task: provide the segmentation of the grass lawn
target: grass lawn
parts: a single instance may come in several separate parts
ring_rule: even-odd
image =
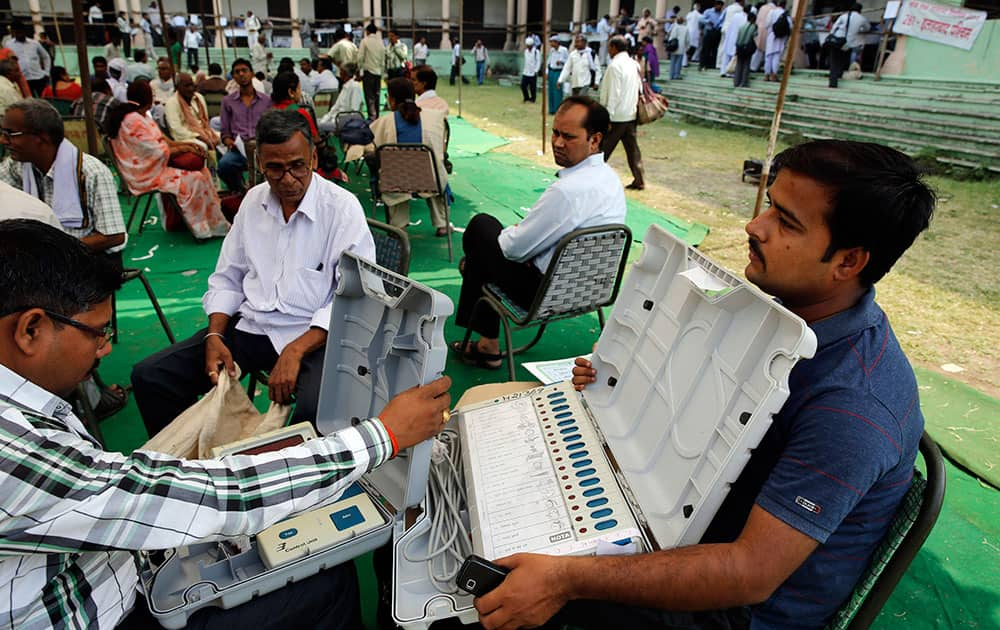
[[[1000,329],[1000,284],[996,272],[1000,264],[1000,181],[958,181],[941,177],[928,178],[940,200],[930,228],[878,285],[878,300],[891,318],[899,340],[913,363],[942,373],[941,365],[954,364],[964,369],[948,375],[992,396],[1000,398],[1000,346],[994,337]],[[704,125],[669,115],[656,124],[640,127],[640,141],[646,172],[647,189],[627,194],[652,207],[681,218],[707,224],[712,230],[700,249],[733,270],[740,270],[746,265],[746,235],[742,227],[752,215],[756,188],[739,180],[743,159],[765,157],[767,137]],[[542,156],[540,104],[523,104],[517,87],[468,85],[462,89],[462,115],[474,124],[511,142],[500,149],[555,169],[548,146]],[[622,147],[618,148],[610,161],[626,183],[631,180]],[[452,114],[458,114],[458,88],[442,83],[437,92],[451,103]]]

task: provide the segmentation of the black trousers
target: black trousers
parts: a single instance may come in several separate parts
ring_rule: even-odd
[[[453,63],[451,67],[449,82],[450,85],[455,85],[457,80],[460,79],[465,84],[469,84],[469,80],[461,74],[462,65],[461,61],[460,63]]]
[[[632,630],[744,630],[750,626],[750,612],[748,607],[743,607],[697,612],[686,612],[664,611],[589,600],[577,600],[569,603],[547,623],[541,628],[548,630],[566,625],[586,629],[625,628]]]
[[[482,295],[482,287],[489,283],[496,284],[519,305],[526,308],[530,305],[542,281],[542,273],[530,262],[517,262],[507,259],[500,248],[498,238],[503,227],[495,217],[482,213],[475,216],[469,223],[463,236],[463,247],[465,258],[462,287],[456,312],[456,325],[471,329],[488,338],[498,338],[500,324],[498,315],[489,307],[481,306],[474,321],[472,317],[474,304]]]
[[[369,121],[379,117],[381,82],[381,75],[375,74],[365,71],[362,78],[362,83]]]
[[[750,81],[750,64],[751,58],[749,57],[742,58],[738,57],[734,77],[734,87],[749,87]]]
[[[604,139],[603,148],[605,161],[607,162],[620,141],[623,144],[631,173],[636,184],[644,186],[644,176],[641,153],[637,140],[637,124],[635,120],[627,122],[612,122],[608,133]]]
[[[838,87],[838,82],[842,75],[849,65],[850,55],[850,51],[845,51],[838,48],[832,48],[828,47],[830,68],[828,83],[829,87],[834,88]]]
[[[537,88],[537,76],[530,76],[522,75],[521,81],[520,85],[524,101],[536,102]]]
[[[193,67],[198,65],[199,55],[199,48],[186,48],[187,58],[187,62],[189,69]]]
[[[41,97],[41,94],[50,83],[50,79],[47,77],[27,81],[27,82],[34,97]]]
[[[149,436],[155,435],[186,409],[195,403],[199,396],[209,391],[212,386],[205,369],[204,337],[207,327],[188,338],[150,356],[134,366],[131,377],[134,396]],[[233,317],[224,333],[226,344],[243,374],[263,370],[271,370],[279,357],[267,336],[247,333],[236,329],[237,317]],[[319,348],[303,358],[295,391],[296,403],[291,422],[307,421],[315,423],[325,348]]]
[[[188,619],[186,626],[189,630],[217,629],[224,630],[237,630],[251,628],[255,630],[276,630],[316,628],[344,630],[357,630],[363,627],[360,612],[359,587],[354,563],[349,561],[301,581],[292,582],[275,591],[253,599],[242,605],[226,610],[210,606],[200,610]],[[149,611],[146,599],[139,594],[133,609],[122,621],[117,630],[147,630],[161,627]]]
[[[717,50],[721,40],[721,29],[706,29],[702,41],[702,50],[700,54],[699,63],[701,69],[715,69]]]
[[[122,33],[121,36],[122,46],[122,50],[124,58],[127,59],[131,58],[131,35],[127,33]]]

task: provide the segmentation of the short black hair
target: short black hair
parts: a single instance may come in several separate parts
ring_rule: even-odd
[[[209,64],[209,75],[222,75],[222,68],[220,64],[213,62]]]
[[[589,97],[580,95],[565,97],[557,110],[558,112],[576,105],[582,106],[587,109],[587,114],[584,121],[584,126],[587,132],[588,139],[596,133],[600,133],[606,137],[610,127],[610,115],[607,109],[597,101]]]
[[[430,67],[425,65],[416,70],[415,78],[425,84],[426,89],[431,90],[436,90],[436,86],[438,79],[436,72]]]
[[[372,34],[376,33],[379,30],[373,20],[372,22],[371,22],[367,25],[365,29],[367,33]]]
[[[624,36],[616,35],[609,40],[608,45],[614,47],[617,51],[622,52],[627,52],[629,48],[627,41]]]
[[[27,98],[15,102],[7,107],[7,112],[15,110],[21,111],[24,118],[24,123],[28,130],[34,133],[46,136],[52,145],[58,147],[64,138],[65,130],[62,117],[52,104],[47,99]]]
[[[90,249],[78,239],[42,222],[28,219],[11,219],[0,222],[0,258],[4,263],[0,268],[0,318],[32,308],[41,308],[68,316],[84,312],[110,297],[121,286],[121,272],[108,256]]]
[[[142,48],[138,48],[134,50],[133,55],[134,61],[138,63],[143,63],[147,61],[148,56],[146,51]]]
[[[255,134],[258,151],[264,144],[282,144],[290,140],[296,132],[301,132],[308,141],[310,148],[314,145],[311,130],[305,117],[298,112],[278,109],[268,109],[261,116],[257,124]]]
[[[785,150],[775,157],[773,171],[775,175],[785,168],[810,178],[831,190],[831,209],[826,218],[831,234],[831,242],[821,260],[827,261],[837,250],[860,247],[869,253],[869,261],[858,277],[868,287],[881,279],[921,232],[928,227],[934,210],[936,198],[934,191],[922,180],[921,172],[913,160],[899,151],[879,144],[836,140],[820,140],[801,144]]]
[[[285,71],[278,74],[275,78],[272,84],[272,95],[275,103],[280,103],[288,100],[289,94],[299,86],[300,82],[299,77],[292,71]]]
[[[253,69],[252,65],[247,59],[243,58],[237,58],[232,62],[231,67],[231,73],[235,73],[235,69],[240,65],[244,66],[252,71]]]
[[[108,62],[105,56],[94,56],[92,59],[92,65],[96,63],[104,63],[106,66]]]

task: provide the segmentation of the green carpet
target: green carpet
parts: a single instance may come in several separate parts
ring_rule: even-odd
[[[916,372],[920,386],[921,407],[924,413],[927,431],[951,459],[996,488],[1000,488],[1000,401],[979,392],[972,388],[931,371],[917,368]]]
[[[928,628],[947,627],[1000,628],[1000,493],[949,463],[946,503],[935,529],[879,618],[876,626]],[[453,118],[455,175],[450,179],[456,196],[452,221],[462,227],[476,212],[490,212],[506,224],[517,221],[553,178],[555,169],[543,169],[504,153],[483,153],[504,142]],[[167,234],[154,224],[140,236],[133,234],[125,251],[126,264],[144,267],[179,340],[205,325],[201,300],[222,240],[197,245],[187,234]],[[929,430],[955,460],[987,480],[993,460],[998,402],[939,375],[917,370]],[[101,372],[109,382],[127,383],[132,364],[165,346],[166,339],[139,283],[132,282],[119,293],[121,340],[102,364]],[[448,264],[445,239],[436,238],[422,204],[414,203],[412,216],[424,221],[409,230],[413,247],[411,276],[457,299],[460,279],[454,264]],[[589,352],[599,333],[596,315],[555,323],[536,347],[517,358],[530,361],[573,356]],[[101,423],[109,449],[128,453],[146,440],[146,434],[132,400],[123,412]],[[658,222],[695,245],[708,233],[705,226],[678,221],[630,201],[628,223],[639,241],[649,223]],[[506,370],[491,371],[471,369],[449,356],[446,372],[453,378],[452,399],[473,385],[506,380]],[[368,627],[374,627],[375,584],[369,555],[355,561],[360,570],[364,619]],[[356,176],[350,186],[371,214],[366,176]],[[446,329],[447,340],[460,339],[463,331],[449,322]],[[455,234],[456,262],[461,253],[461,234]],[[517,379],[527,379],[531,376],[518,365]],[[963,449],[968,442],[980,442],[975,450]],[[151,257],[137,262],[130,259],[146,256],[156,245]],[[635,257],[642,246],[634,246],[631,257]],[[532,334],[515,334],[515,341]],[[257,403],[267,404],[262,395]]]

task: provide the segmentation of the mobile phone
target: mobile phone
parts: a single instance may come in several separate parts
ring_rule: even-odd
[[[481,597],[496,588],[503,581],[510,570],[487,560],[472,553],[465,560],[456,577],[456,585],[461,589],[477,597]]]

